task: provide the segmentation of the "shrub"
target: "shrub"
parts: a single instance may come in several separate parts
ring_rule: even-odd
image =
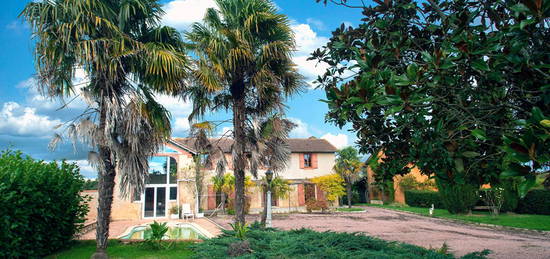
[[[470,211],[475,205],[479,199],[478,192],[478,188],[475,186],[467,184],[440,184],[438,190],[439,188],[439,193],[444,206],[449,212],[453,214],[462,213],[466,213]]]
[[[246,254],[242,258],[407,258],[411,259],[422,258],[455,258],[449,254],[443,254],[424,248],[408,244],[387,241],[356,233],[317,232],[309,229],[303,229],[287,231],[272,229],[267,230],[252,228],[247,235]],[[225,231],[225,234],[193,245],[194,254],[191,258],[228,258],[230,254],[234,256],[235,244],[241,241],[234,236],[233,231]],[[488,251],[468,254],[463,258],[484,258]]]
[[[8,151],[0,152],[0,258],[41,258],[69,245],[73,237],[82,227],[88,208],[85,198],[80,195],[84,182],[77,165],[73,164],[52,162],[36,161],[29,157],[23,157],[21,152]]]
[[[535,214],[550,215],[550,190],[537,189],[533,189],[527,193],[527,194],[524,198],[520,200],[517,209],[517,213],[531,214]]]
[[[510,179],[505,179],[499,186],[503,187],[504,189],[504,202],[501,208],[501,212],[505,212],[517,210],[516,209],[518,205],[519,199],[518,191],[517,190],[518,180]]]
[[[339,174],[334,173],[329,175],[319,176],[311,179],[311,182],[317,185],[325,194],[327,201],[331,202],[337,201],[339,197],[345,195],[344,180]]]
[[[235,213],[234,199],[232,198],[228,198],[226,204],[226,213],[230,215],[234,215]],[[251,203],[251,199],[249,196],[245,196],[245,214],[249,214]]]
[[[306,209],[308,213],[310,213],[314,210],[320,210],[324,213],[327,209],[328,211],[328,204],[326,201],[316,200],[311,199],[311,200],[306,201]]]
[[[445,208],[445,207],[438,192],[434,191],[411,190],[405,192],[405,203],[410,206],[415,207],[430,207],[433,203],[435,208]]]

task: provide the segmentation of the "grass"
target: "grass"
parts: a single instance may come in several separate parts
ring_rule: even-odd
[[[355,212],[364,211],[364,209],[362,208],[337,208],[336,210],[340,212]]]
[[[189,247],[191,243],[185,242],[175,242],[172,248],[165,250],[153,250],[140,244],[124,244],[117,240],[110,240],[107,251],[108,254],[111,259],[145,259],[156,258],[160,259],[177,258],[189,258],[193,253]],[[96,246],[95,240],[88,240],[84,241],[77,241],[71,248],[49,256],[45,258],[52,259],[88,259],[94,253]]]
[[[520,214],[508,213],[504,213],[496,217],[491,216],[489,212],[475,212],[471,215],[453,214],[444,209],[434,209],[434,217],[445,218],[477,223],[490,224],[502,226],[539,230],[550,231],[550,215],[545,215]],[[368,206],[377,207],[410,212],[420,214],[425,216],[429,216],[428,208],[388,205],[380,205],[368,204]]]

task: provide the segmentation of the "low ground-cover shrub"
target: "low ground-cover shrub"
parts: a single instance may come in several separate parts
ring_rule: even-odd
[[[435,251],[412,245],[396,242],[390,242],[356,233],[318,232],[307,229],[284,231],[273,229],[264,230],[257,228],[252,228],[247,235],[247,239],[250,249],[248,253],[242,255],[238,258],[363,258],[455,258],[451,255],[439,253]],[[193,258],[227,258],[233,244],[241,242],[231,231],[226,231],[223,235],[217,238],[210,239],[192,246],[195,253]],[[482,253],[467,254],[464,258],[484,258],[488,251]]]
[[[405,192],[405,201],[407,205],[414,207],[431,207],[433,203],[435,208],[445,208],[440,196],[438,192],[434,191],[420,190],[409,190]]]
[[[550,215],[550,190],[538,189],[533,189],[527,193],[527,194],[524,198],[520,200],[517,209],[517,213],[529,214],[533,214]]]
[[[84,182],[77,166],[73,164],[52,162],[36,161],[29,157],[23,157],[21,153],[10,151],[3,151],[0,156],[0,258],[40,258],[56,251],[70,244],[71,240],[81,227],[88,209],[83,197],[80,195]]]

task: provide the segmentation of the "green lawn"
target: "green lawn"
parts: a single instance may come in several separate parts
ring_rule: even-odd
[[[434,214],[435,217],[446,218],[460,220],[469,222],[489,224],[513,227],[529,229],[550,231],[550,215],[541,215],[521,214],[505,213],[495,217],[491,216],[488,212],[474,212],[473,215],[462,215],[450,214],[446,209],[435,209]],[[405,211],[416,213],[423,215],[428,216],[429,212],[429,208],[424,208],[403,206],[381,205],[368,204],[368,206],[385,208],[389,209]]]
[[[336,210],[340,212],[355,212],[364,211],[364,209],[362,208],[337,208]]]
[[[189,258],[193,253],[189,248],[190,243],[186,242],[176,242],[173,247],[167,250],[152,250],[139,244],[123,244],[116,240],[110,240],[107,252],[110,258],[115,259],[145,259],[156,258],[160,259],[177,258]],[[89,259],[95,250],[95,240],[77,241],[77,243],[69,249],[47,257],[49,259]]]

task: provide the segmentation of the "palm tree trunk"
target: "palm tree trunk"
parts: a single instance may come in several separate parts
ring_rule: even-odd
[[[98,200],[97,217],[96,240],[96,252],[90,257],[93,259],[101,259],[108,258],[106,251],[109,233],[109,229],[111,210],[113,199],[113,194],[115,183],[115,178],[116,174],[115,167],[111,158],[111,151],[106,146],[99,146],[99,156],[103,164],[103,168],[99,170],[98,179]],[[102,107],[100,115],[99,129],[103,132],[105,128],[105,122],[106,112]]]
[[[244,91],[244,81],[239,80],[231,85],[231,90],[233,97],[233,109],[234,143],[235,156],[234,159],[235,193],[235,223],[245,224],[245,192],[244,188],[245,174],[245,131],[246,109]]]
[[[352,187],[351,183],[348,182],[346,185],[347,193],[347,198],[348,208],[351,208],[352,206],[352,200],[351,202],[352,196]]]

